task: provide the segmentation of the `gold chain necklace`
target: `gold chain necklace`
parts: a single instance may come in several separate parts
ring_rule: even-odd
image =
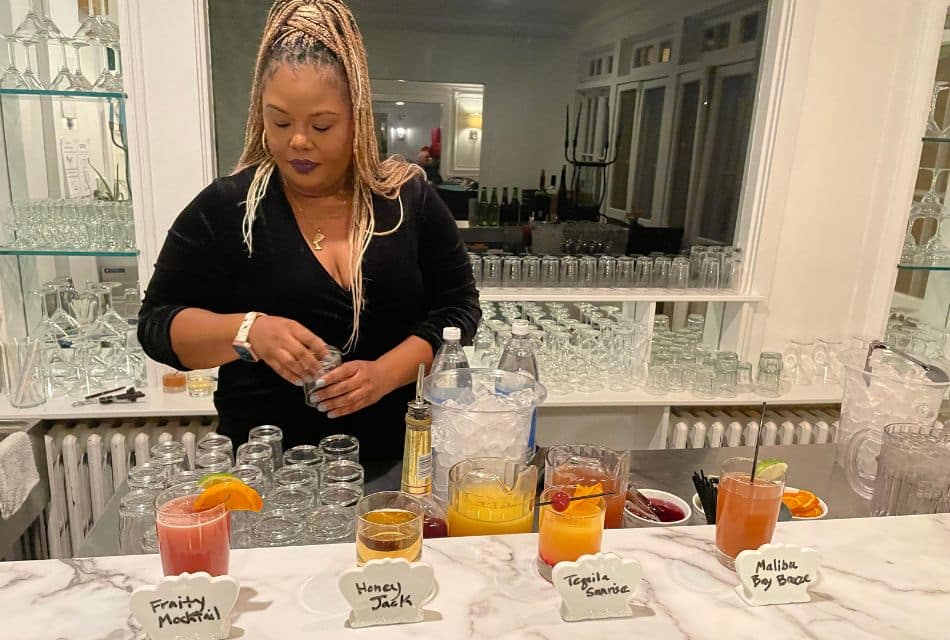
[[[321,243],[327,238],[318,225],[313,224],[301,213],[289,191],[285,182],[282,181],[287,199],[291,207],[297,218],[301,220],[306,224],[313,227],[313,234],[309,242],[313,249],[318,252],[323,250]]]

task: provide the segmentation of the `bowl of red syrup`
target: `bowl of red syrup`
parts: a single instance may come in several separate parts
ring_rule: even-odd
[[[660,518],[661,522],[656,522],[642,518],[625,506],[625,514],[624,523],[626,528],[678,526],[687,523],[692,515],[692,510],[686,501],[671,493],[653,489],[640,489],[641,493],[650,501],[654,513]]]

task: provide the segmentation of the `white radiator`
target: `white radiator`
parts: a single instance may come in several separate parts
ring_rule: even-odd
[[[148,460],[151,446],[161,441],[174,440],[185,444],[189,465],[193,467],[196,441],[202,436],[216,427],[216,418],[186,417],[177,419],[152,418],[91,421],[55,421],[45,435],[47,461],[51,496],[46,519],[50,558],[69,558],[79,548],[89,531],[101,515],[117,487],[126,481],[129,467]]]
[[[839,419],[838,410],[833,408],[811,407],[780,407],[768,410],[763,425],[759,424],[759,410],[753,407],[729,407],[691,408],[672,408],[666,442],[666,449],[751,446],[758,440],[764,445],[809,444],[821,444],[834,442]]]

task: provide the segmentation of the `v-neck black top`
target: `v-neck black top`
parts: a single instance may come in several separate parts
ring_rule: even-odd
[[[139,315],[138,336],[146,353],[155,360],[182,370],[186,369],[172,349],[170,334],[171,320],[184,308],[195,307],[223,314],[256,311],[297,320],[329,344],[342,347],[349,338],[352,324],[352,299],[316,259],[298,227],[277,176],[271,180],[253,226],[253,252],[249,255],[242,238],[244,203],[254,168],[215,180],[188,205],[172,225],[160,254]],[[437,351],[444,326],[460,326],[464,340],[471,341],[480,318],[478,296],[466,252],[453,217],[431,186],[418,177],[401,187],[403,220],[395,234],[373,237],[363,261],[365,304],[361,319],[359,341],[343,360],[375,360],[413,334],[427,340]],[[251,427],[272,423],[283,428],[285,447],[318,442],[325,434],[344,433],[359,437],[362,457],[369,459],[394,459],[401,456],[406,405],[413,393],[412,385],[395,390],[374,405],[348,416],[332,419],[305,404],[302,390],[279,377],[267,364],[236,361],[221,366],[214,400],[220,419],[219,431],[242,443]],[[400,218],[400,201],[373,196],[376,231],[393,230]]]

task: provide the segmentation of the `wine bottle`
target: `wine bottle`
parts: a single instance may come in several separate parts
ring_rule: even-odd
[[[553,223],[558,222],[558,199],[557,176],[552,173],[550,181],[550,187],[549,196],[550,200],[549,205],[549,211],[548,220]]]
[[[542,168],[538,188],[535,194],[532,208],[534,219],[540,222],[547,221],[549,212],[549,207],[550,201],[546,189],[546,173]]]
[[[513,218],[515,223],[519,225],[521,224],[521,203],[519,199],[519,187],[513,187],[513,196],[510,204]]]
[[[499,211],[500,223],[504,227],[513,223],[511,212],[510,203],[508,195],[508,187],[503,187],[502,194],[502,198]]]
[[[569,217],[570,211],[570,205],[569,196],[566,185],[566,165],[562,165],[560,180],[557,196],[557,208],[561,215]]]
[[[492,226],[494,227],[499,226],[499,213],[500,209],[498,200],[497,187],[492,187],[491,196],[488,209],[488,219],[487,226]]]
[[[487,187],[482,186],[480,196],[474,220],[472,226],[477,227],[486,226],[486,221],[488,209],[488,204]]]

